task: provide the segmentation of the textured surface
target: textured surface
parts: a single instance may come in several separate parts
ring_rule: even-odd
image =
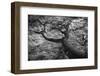
[[[85,17],[72,17],[56,16],[50,16],[34,15],[29,15],[28,18],[29,18],[28,20],[29,24],[28,29],[28,59],[31,60],[41,60],[58,59],[62,59],[79,58],[87,58],[87,54],[88,52],[87,47],[88,43],[87,45],[88,39],[87,40],[88,36],[88,29],[87,31],[88,25],[88,19]]]

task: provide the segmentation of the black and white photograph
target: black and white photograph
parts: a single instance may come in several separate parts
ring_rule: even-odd
[[[29,14],[28,17],[28,61],[37,60],[50,60],[67,59],[79,59],[88,58],[88,17],[66,16],[47,15],[33,15]]]
[[[11,36],[12,39],[11,44],[11,72],[16,74],[35,73],[51,72],[66,71],[82,70],[93,69],[97,69],[97,53],[98,55],[97,48],[97,41],[98,43],[97,36],[97,7],[91,6],[67,5],[40,3],[19,2],[15,2],[11,4],[11,13],[12,11],[11,20],[11,31],[12,29]]]

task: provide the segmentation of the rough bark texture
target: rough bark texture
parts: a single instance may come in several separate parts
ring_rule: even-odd
[[[31,60],[41,60],[58,59],[62,59],[79,58],[87,58],[87,52],[88,52],[87,47],[88,43],[87,45],[88,39],[87,39],[88,37],[88,29],[87,31],[88,25],[88,21],[86,17],[73,17],[57,16],[49,16],[33,15],[29,15],[28,18],[28,59]]]

